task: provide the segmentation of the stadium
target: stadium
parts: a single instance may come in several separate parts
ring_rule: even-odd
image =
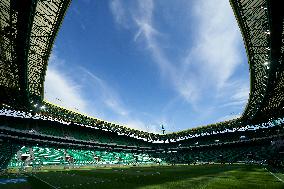
[[[283,61],[284,51],[284,14],[282,1],[272,0],[229,0],[241,32],[248,60],[250,76],[250,90],[248,102],[240,118],[171,133],[159,134],[134,129],[88,116],[51,103],[44,99],[44,82],[50,55],[57,35],[71,1],[67,0],[0,0],[0,50],[1,54],[0,79],[0,188],[148,188],[284,188],[284,175],[283,171],[284,157],[284,65]]]

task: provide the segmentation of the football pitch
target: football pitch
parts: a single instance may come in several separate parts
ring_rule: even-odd
[[[11,173],[0,176],[0,189],[24,189],[33,188],[37,189],[54,188],[74,188],[91,189],[95,188],[102,189],[107,189],[112,188],[116,189],[124,188],[129,189],[133,188],[140,189],[172,188],[213,189],[228,189],[232,188],[236,189],[240,188],[247,189],[263,188],[270,189],[277,189],[284,188],[284,174],[272,172],[264,167],[251,165],[217,165],[187,165],[165,166],[123,167],[110,167],[90,168],[70,169],[66,170],[62,169],[50,169],[34,172],[33,173],[29,172],[19,175],[20,174]]]

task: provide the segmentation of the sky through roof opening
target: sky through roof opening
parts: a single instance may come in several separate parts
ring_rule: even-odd
[[[82,1],[73,1],[67,13],[57,37],[49,62],[45,83],[45,100],[104,120],[126,125],[133,128],[152,132],[161,133],[161,125],[163,124],[167,132],[177,131],[218,122],[238,117],[243,111],[247,102],[249,93],[249,70],[242,37],[232,10],[228,1],[210,0],[180,0],[176,1],[166,0],[119,0],[99,1],[86,0]]]

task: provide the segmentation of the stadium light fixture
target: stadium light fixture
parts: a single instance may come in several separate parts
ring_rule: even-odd
[[[267,7],[261,6],[262,9],[267,10]]]
[[[270,31],[268,30],[267,30],[263,33],[267,33],[265,34],[270,35]]]

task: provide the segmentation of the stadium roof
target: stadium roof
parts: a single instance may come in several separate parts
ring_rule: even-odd
[[[1,18],[0,22],[1,32],[1,64],[0,73],[1,98],[5,102],[14,106],[24,107],[28,107],[31,101],[39,101],[43,100],[43,85],[48,61],[55,38],[66,11],[70,3],[70,0],[23,0],[19,1],[15,0],[4,0],[0,2],[0,8]]]
[[[42,104],[44,95],[44,79],[49,58],[54,41],[67,9],[71,0],[2,0],[0,3],[0,26],[1,30],[0,37],[1,62],[0,69],[0,100],[2,104],[7,104],[16,109],[28,110],[33,109],[35,104]],[[249,61],[251,83],[249,101],[240,119],[230,121],[248,123],[255,122],[273,117],[283,116],[284,94],[283,52],[284,50],[284,27],[283,14],[280,1],[264,0],[255,1],[251,0],[230,0],[233,9],[241,31],[242,33]],[[48,104],[53,110],[57,108],[66,117],[80,116],[80,114]],[[220,123],[220,125],[229,123],[230,122]],[[212,124],[215,126],[219,124]]]
[[[283,12],[280,3],[276,1],[268,1],[264,0],[254,1],[247,0],[239,1],[230,0],[240,27],[243,37],[249,62],[251,83],[249,101],[243,114],[243,118],[251,120],[256,119],[273,117],[277,115],[283,114],[283,59],[284,37],[283,34]]]

